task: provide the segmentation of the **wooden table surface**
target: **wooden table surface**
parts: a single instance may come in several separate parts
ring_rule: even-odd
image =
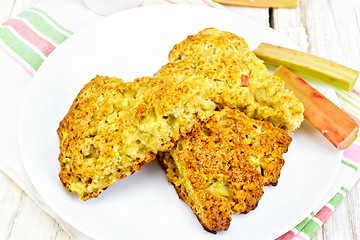
[[[296,43],[311,53],[340,63],[360,71],[360,0],[298,0],[299,6],[295,9],[260,9],[230,6],[230,10],[249,17],[266,25],[270,26],[286,35]],[[43,211],[5,174],[0,171],[0,240],[7,239],[13,240],[22,239],[71,239],[54,220]],[[360,239],[360,182],[358,182],[324,225],[312,239],[316,240],[355,240]],[[0,23],[33,5],[38,0],[0,0]]]

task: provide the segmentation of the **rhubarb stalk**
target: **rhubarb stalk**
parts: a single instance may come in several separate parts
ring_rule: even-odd
[[[304,113],[304,117],[317,129],[338,149],[345,149],[351,145],[357,137],[359,129],[358,124],[348,115],[333,103],[302,79],[282,65],[275,72],[274,74],[282,78],[285,82],[285,87],[290,90],[293,91],[296,96],[304,105],[305,110]]]
[[[254,50],[255,54],[266,63],[274,65],[283,65],[291,69],[303,74],[332,85],[349,92],[353,87],[358,77],[359,73],[358,71],[351,69],[337,63],[306,53],[283,47],[273,45],[265,43],[261,43],[258,48]]]
[[[238,5],[240,6],[255,7],[268,8],[272,7],[277,8],[296,8],[297,6],[297,0],[213,0],[216,2],[224,4]]]

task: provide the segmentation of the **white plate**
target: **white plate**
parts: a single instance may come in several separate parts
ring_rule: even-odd
[[[67,112],[76,95],[83,85],[97,74],[104,75],[117,76],[129,81],[141,76],[150,76],[166,63],[168,54],[174,44],[207,27],[214,27],[232,32],[244,37],[252,49],[263,41],[295,48],[297,47],[285,37],[265,26],[260,25],[240,16],[227,12],[209,8],[185,6],[172,6],[147,7],[130,10],[103,19],[71,37],[53,52],[37,73],[25,98],[19,128],[20,143],[25,167],[31,180],[43,199],[59,216],[82,232],[94,238],[103,239],[273,239],[289,230],[310,213],[319,203],[327,192],[338,169],[342,153],[336,150],[307,121],[292,135],[293,139],[289,152],[285,156],[286,161],[278,187],[265,187],[265,193],[255,210],[245,215],[234,215],[229,231],[214,235],[204,231],[188,206],[179,199],[172,186],[168,183],[164,173],[155,161],[145,166],[142,171],[116,183],[98,197],[85,202],[79,201],[77,195],[67,192],[58,179],[59,165],[57,159],[59,152],[56,131],[59,123]],[[332,93],[331,89],[325,88],[325,92]]]

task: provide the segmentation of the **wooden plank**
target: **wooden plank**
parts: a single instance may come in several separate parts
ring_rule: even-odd
[[[0,198],[0,211],[1,215],[0,220],[0,239],[14,240],[19,239],[70,239],[69,237],[53,218],[40,209],[9,177],[0,171],[0,181],[1,185]]]
[[[213,0],[216,2],[224,4],[229,4],[243,6],[254,7],[258,7],[262,8],[263,7],[267,8],[271,7],[278,8],[292,8],[297,7],[297,0]]]
[[[334,240],[338,239],[345,240],[353,240],[360,239],[360,222],[359,218],[360,214],[360,182],[358,182],[336,209],[334,213],[328,220],[323,227],[312,240]]]
[[[291,39],[308,52],[342,64],[355,69],[360,69],[360,63],[359,59],[360,53],[360,46],[359,42],[360,36],[360,2],[357,0],[346,0],[347,4],[339,1],[317,0],[318,1],[307,0],[303,0],[299,2],[299,7],[295,9],[275,9],[273,13],[273,18],[275,29],[288,35]]]

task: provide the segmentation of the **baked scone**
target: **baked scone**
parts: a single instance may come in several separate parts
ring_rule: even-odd
[[[137,134],[137,125],[144,115],[148,110],[146,106],[137,104],[137,100],[145,89],[150,78],[140,78],[131,83],[124,83],[121,79],[98,76],[85,85],[74,101],[68,113],[61,122],[57,131],[60,143],[60,151],[59,160],[61,168],[59,175],[61,181],[67,190],[78,194],[81,200],[86,200],[96,196],[104,189],[117,180],[125,177],[140,169],[145,163],[150,161],[155,157],[155,153],[144,152],[141,143],[132,145],[125,143],[133,141],[130,137],[135,138],[140,138]]]
[[[199,122],[207,119],[215,109],[215,104],[207,99],[209,84],[202,78],[195,76],[188,77],[181,84],[171,81],[164,81],[150,87],[151,79],[147,78],[136,79],[134,83],[124,83],[121,79],[98,76],[84,86],[76,98],[67,114],[61,122],[57,132],[59,137],[60,149],[59,161],[61,166],[60,179],[67,190],[78,194],[83,201],[96,196],[117,180],[124,178],[141,169],[143,165],[154,159],[158,151],[169,151],[177,140],[192,130]]]
[[[213,113],[216,108],[220,109],[226,107],[239,109],[251,117],[267,120],[288,131],[292,131],[299,126],[302,120],[303,105],[296,98],[293,93],[286,90],[281,79],[269,75],[264,65],[248,48],[244,40],[233,34],[213,29],[207,29],[176,45],[169,55],[169,63],[165,65],[151,78],[146,77],[135,80],[134,83],[124,83],[121,79],[98,76],[83,87],[58,128],[60,147],[59,159],[61,167],[59,176],[66,189],[79,195],[82,200],[98,196],[98,194],[116,181],[126,177],[141,169],[143,165],[152,160],[159,151],[165,152],[170,150],[178,139],[188,133],[202,121],[206,121]]]
[[[263,186],[269,184],[276,184],[284,161],[281,155],[286,152],[290,143],[291,139],[284,130],[274,127],[271,123],[257,120],[251,119],[241,112],[236,110],[226,108],[216,113],[206,122],[197,127],[188,135],[180,139],[170,152],[159,154],[158,158],[166,172],[169,182],[173,184],[180,198],[190,206],[205,230],[215,233],[229,228],[231,219],[230,214],[246,213],[255,208],[263,193]]]
[[[292,131],[299,127],[303,119],[303,113],[304,109],[302,103],[295,97],[293,93],[284,88],[284,81],[279,77],[270,75],[266,67],[260,59],[249,49],[247,44],[243,38],[229,32],[222,31],[212,28],[208,28],[192,36],[188,36],[185,40],[174,46],[169,55],[169,60],[172,65],[160,71],[162,75],[167,76],[175,72],[181,71],[186,72],[192,72],[205,77],[211,79],[213,87],[210,93],[210,99],[218,105],[238,109],[246,113],[249,117],[272,122],[274,126],[282,128],[288,131]]]

